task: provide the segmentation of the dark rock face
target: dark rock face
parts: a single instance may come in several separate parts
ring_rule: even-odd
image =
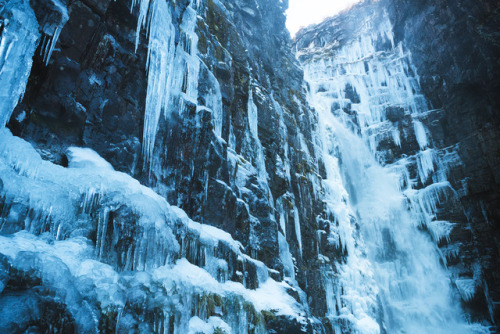
[[[61,33],[58,49],[52,58],[49,66],[45,66],[40,58],[35,60],[25,97],[14,113],[14,117],[21,112],[27,113],[27,119],[22,124],[12,121],[10,126],[14,133],[29,139],[48,155],[51,160],[61,163],[66,147],[72,145],[92,147],[104,157],[112,162],[118,170],[135,173],[136,157],[140,156],[140,138],[142,133],[143,111],[147,81],[144,69],[145,51],[134,53],[134,25],[136,21],[125,2],[99,2],[99,9],[80,1],[75,1],[69,7],[71,17]],[[38,16],[45,17],[44,6],[37,4]]]
[[[489,317],[498,324],[500,320],[500,310],[496,303],[500,298],[499,250],[500,194],[499,190],[500,110],[500,83],[499,79],[500,65],[498,61],[500,53],[498,24],[500,19],[500,3],[496,1],[446,1],[438,3],[424,1],[417,3],[403,2],[390,2],[386,5],[394,23],[396,36],[411,52],[420,77],[423,91],[434,107],[444,109],[440,116],[433,121],[432,132],[439,147],[458,145],[460,158],[464,164],[451,171],[455,189],[464,188],[464,194],[461,198],[469,224],[462,224],[463,233],[470,234],[464,241],[463,262],[467,263],[473,257],[480,257],[484,280],[481,294],[485,294],[485,300],[477,312],[484,312],[489,309]],[[471,309],[479,307],[476,301]]]

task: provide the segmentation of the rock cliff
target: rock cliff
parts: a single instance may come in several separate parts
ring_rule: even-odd
[[[316,26],[306,28],[292,41],[285,27],[287,0],[9,0],[0,2],[0,121],[0,332],[281,333],[374,333],[446,331],[484,333],[498,322],[498,186],[498,36],[498,5],[491,1],[425,2],[367,1]]]

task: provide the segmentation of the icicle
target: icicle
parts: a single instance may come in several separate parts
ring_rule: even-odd
[[[29,4],[28,0],[9,1],[0,8],[0,17],[4,19],[0,24],[1,29],[0,40],[0,127],[4,127],[7,124],[14,109],[23,96],[31,69],[32,63],[32,59],[36,49],[39,36],[38,32],[39,28],[35,15]]]
[[[434,170],[434,152],[431,148],[421,152],[417,154],[417,159],[418,173],[422,184],[425,184],[429,176]]]
[[[65,5],[59,0],[51,0],[60,18],[58,22],[52,22],[45,24],[47,25],[41,28],[47,34],[47,38],[45,48],[42,48],[43,55],[43,60],[46,65],[48,64],[57,42],[60,34],[64,26],[69,19],[68,11]]]
[[[432,222],[428,223],[428,227],[430,231],[434,241],[437,243],[441,242],[444,238],[447,242],[450,242],[450,234],[454,228],[454,224],[451,223],[446,221],[430,221]]]
[[[171,85],[169,77],[172,71],[175,51],[175,33],[169,6],[166,1],[150,0],[144,0],[140,2],[139,16],[136,37],[136,50],[138,46],[141,28],[145,26],[148,37],[148,53],[147,57],[148,83],[144,124],[143,145],[143,152],[145,164],[149,164],[152,158],[159,119],[161,112],[166,110],[169,101]],[[133,0],[133,6],[136,6],[138,0]]]
[[[426,132],[424,127],[422,123],[419,121],[415,120],[413,121],[414,127],[414,129],[417,141],[419,146],[421,150],[424,150],[429,145]]]
[[[401,147],[401,143],[400,132],[398,129],[393,129],[391,133],[392,133],[392,137],[395,145],[399,147]]]
[[[272,194],[269,188],[268,181],[269,177],[266,168],[263,148],[259,137],[258,130],[258,111],[257,107],[254,102],[253,96],[253,92],[252,83],[250,83],[249,90],[249,97],[247,106],[249,130],[252,142],[255,147],[253,151],[254,157],[253,156],[255,166],[257,170],[259,183],[267,193],[268,203],[273,206]]]
[[[192,0],[183,14],[180,26],[181,42],[176,48],[175,41],[175,29],[172,19],[170,6],[167,1],[155,0],[135,0],[131,3],[133,8],[139,5],[139,16],[136,34],[136,51],[139,45],[141,29],[145,28],[148,38],[148,56],[147,60],[148,80],[144,126],[143,143],[144,166],[150,170],[158,127],[160,117],[162,113],[166,116],[175,111],[182,115],[184,111],[184,98],[196,104],[198,96],[198,77],[200,65],[200,61],[197,55],[197,48],[198,38],[195,32],[197,19],[196,4]],[[214,104],[212,108],[220,107]]]
[[[302,243],[301,230],[299,214],[297,207],[294,207],[293,211],[294,215],[294,219],[295,229],[296,236],[299,247],[299,253],[301,257],[302,255],[303,248]]]

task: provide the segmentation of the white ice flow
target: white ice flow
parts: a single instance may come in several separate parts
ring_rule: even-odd
[[[449,238],[454,224],[436,219],[436,211],[439,204],[456,194],[446,179],[446,162],[431,147],[431,141],[420,119],[429,109],[427,102],[422,94],[410,54],[394,42],[391,23],[386,13],[373,13],[373,17],[359,27],[360,37],[332,50],[313,43],[307,48],[298,52],[298,56],[309,56],[304,64],[305,77],[310,85],[309,101],[319,114],[318,149],[325,163],[327,179],[323,181],[326,194],[325,200],[336,221],[332,223],[330,239],[347,250],[347,263],[337,264],[337,272],[326,273],[325,278],[332,288],[328,291],[329,316],[337,333],[347,321],[354,333],[487,333],[488,329],[476,324],[468,324],[459,306],[458,295],[452,287],[450,274],[441,261],[447,259],[441,256],[436,244]],[[402,110],[401,116],[413,121],[413,131],[420,150],[415,156],[403,158],[383,168],[384,156],[378,149],[380,140],[392,140],[395,147],[401,147],[402,135],[397,121],[388,119],[387,111]],[[461,295],[466,301],[474,294],[475,286],[473,282],[456,280]],[[410,164],[417,167],[421,191],[413,188],[419,181],[410,179]],[[420,231],[419,226],[425,226],[430,234]]]

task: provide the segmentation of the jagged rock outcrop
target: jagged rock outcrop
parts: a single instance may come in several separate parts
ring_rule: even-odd
[[[497,303],[500,299],[499,262],[499,242],[498,225],[500,221],[499,165],[500,135],[499,62],[500,48],[498,23],[500,19],[500,3],[496,1],[445,1],[437,3],[422,1],[418,5],[407,2],[393,2],[386,5],[393,20],[396,40],[403,42],[412,53],[412,57],[419,73],[422,89],[433,107],[442,111],[428,126],[436,141],[436,146],[441,148],[456,146],[462,164],[450,171],[454,189],[463,189],[461,200],[466,218],[459,229],[466,238],[457,236],[464,245],[461,254],[462,263],[468,268],[473,258],[479,259],[483,280],[471,305],[472,312],[484,315],[498,324],[500,320],[500,310]]]

